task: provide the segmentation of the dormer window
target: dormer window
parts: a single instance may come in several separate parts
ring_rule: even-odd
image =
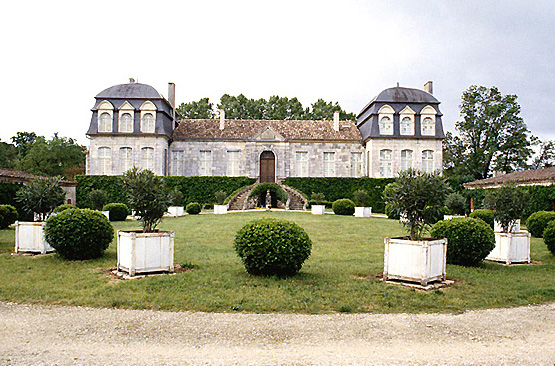
[[[422,122],[422,135],[435,135],[434,130],[434,124],[433,120],[429,117],[426,117]]]
[[[432,106],[427,106],[422,109],[421,114],[421,134],[424,136],[435,136],[435,121],[437,112]]]
[[[105,100],[100,103],[97,108],[98,112],[98,132],[112,132],[113,111],[114,109],[113,105],[109,102]]]
[[[379,135],[393,135],[393,118],[394,112],[393,108],[388,105],[383,105],[378,112],[379,126]]]
[[[400,113],[400,134],[403,135],[414,135],[414,118],[415,112],[408,106],[406,106]]]
[[[128,132],[133,132],[133,122],[131,114],[127,113],[125,113],[121,115],[120,119],[119,128],[119,132],[125,132],[130,133]]]
[[[156,112],[157,110],[156,106],[150,101],[146,101],[140,106],[141,114],[141,132],[146,133],[154,133],[155,131]]]

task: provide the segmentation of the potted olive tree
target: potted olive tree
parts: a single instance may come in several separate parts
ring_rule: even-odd
[[[445,197],[450,191],[448,184],[438,173],[427,173],[412,169],[400,172],[395,184],[388,185],[384,192],[384,200],[393,214],[404,219],[400,221],[408,232],[408,236],[393,238],[385,238],[384,269],[383,280],[394,279],[419,283],[424,286],[433,281],[444,281],[446,277],[446,259],[447,239],[433,239],[423,237],[424,232],[442,217]]]
[[[172,194],[173,194],[171,205],[173,206],[168,207],[168,212],[170,216],[177,217],[182,216],[184,215],[184,211],[183,200],[184,196],[183,194],[179,189],[175,188]]]
[[[354,215],[356,217],[370,217],[372,208],[365,205],[369,198],[367,191],[360,189],[353,193],[353,197],[356,205]]]
[[[491,198],[495,203],[494,219],[498,224],[499,229],[495,230],[495,239],[496,243],[495,247],[485,259],[503,262],[507,264],[516,263],[530,263],[530,238],[531,236],[529,232],[520,230],[520,218],[524,210],[527,197],[525,192],[521,191],[514,184],[510,183],[502,186],[491,193]]]
[[[311,204],[311,213],[314,215],[321,215],[325,214],[325,205],[323,204],[325,199],[325,195],[322,193],[317,193],[313,192],[311,196],[311,201],[313,201],[313,204]]]
[[[55,208],[64,202],[65,194],[60,185],[61,178],[55,177],[40,177],[29,182],[18,191],[16,195],[16,199],[21,205],[24,212],[30,216],[33,216],[35,221],[31,222],[16,221],[15,240],[15,252],[36,252],[44,254],[55,250],[44,240],[43,228],[45,221],[53,212]]]
[[[92,208],[100,212],[109,219],[109,211],[103,210],[104,206],[106,205],[108,198],[106,194],[103,190],[98,189],[94,189],[89,192],[89,199],[91,203]]]
[[[215,194],[216,203],[214,206],[214,213],[217,214],[227,214],[227,206],[225,203],[225,201],[227,197],[227,193],[223,191],[217,191]]]
[[[163,271],[174,272],[173,260],[174,254],[174,231],[161,231],[156,229],[168,208],[173,197],[171,192],[166,186],[162,177],[154,175],[150,170],[141,170],[135,167],[123,174],[123,183],[128,195],[130,206],[135,212],[142,224],[142,230],[126,231],[118,230],[117,245],[118,271],[124,271],[133,276],[137,273],[156,272]]]

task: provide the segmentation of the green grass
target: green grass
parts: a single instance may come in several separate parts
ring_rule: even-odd
[[[152,276],[128,281],[114,280],[106,271],[116,265],[116,245],[114,240],[104,257],[96,260],[71,262],[60,259],[57,255],[33,256],[11,255],[14,245],[14,229],[0,230],[0,300],[27,303],[61,304],[142,309],[186,310],[216,312],[301,313],[358,312],[382,313],[463,311],[469,309],[514,306],[555,300],[555,259],[549,252],[541,239],[532,238],[532,259],[544,264],[529,266],[505,266],[494,263],[485,263],[478,267],[469,268],[451,265],[447,267],[448,277],[458,281],[455,286],[439,291],[424,292],[383,283],[374,276],[383,271],[383,237],[403,235],[403,229],[396,221],[379,218],[358,218],[332,215],[314,216],[308,213],[278,212],[262,212],[221,215],[197,215],[164,219],[161,229],[175,230],[175,262],[192,269],[175,275]],[[262,216],[276,217],[294,221],[306,230],[313,242],[312,254],[298,275],[287,279],[256,277],[247,274],[233,249],[234,234],[245,222]],[[115,229],[134,229],[140,227],[137,222],[114,223]]]

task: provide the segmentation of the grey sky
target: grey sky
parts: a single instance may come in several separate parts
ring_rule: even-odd
[[[14,2],[4,4],[0,22],[0,30],[3,36],[0,101],[2,110],[0,140],[7,141],[18,131],[33,131],[49,137],[54,133],[75,138],[84,145],[95,94],[108,87],[126,82],[131,76],[167,95],[167,81],[176,82],[178,103],[209,97],[216,103],[223,93],[243,94],[251,98],[267,98],[272,95],[298,97],[305,107],[319,98],[339,102],[344,109],[357,113],[375,94],[399,82],[401,86],[421,88],[427,80],[434,80],[434,94],[440,100],[446,130],[453,131],[462,92],[473,84],[498,87],[505,94],[517,94],[522,108],[522,116],[533,134],[543,139],[555,139],[555,125],[550,115],[555,97],[555,42],[554,37],[555,1],[424,1],[404,0],[370,1],[201,1],[182,2],[158,1],[100,1],[91,2],[60,1]]]

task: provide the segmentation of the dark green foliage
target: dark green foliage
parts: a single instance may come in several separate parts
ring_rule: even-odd
[[[385,213],[389,219],[399,220],[400,219],[400,215],[393,210],[391,206],[392,205],[386,205],[385,208]]]
[[[0,182],[0,204],[7,204],[15,207],[18,213],[18,219],[22,221],[33,221],[33,215],[25,213],[22,207],[21,203],[16,200],[16,192],[24,185],[21,183],[8,183]]]
[[[195,215],[200,213],[201,211],[201,206],[199,203],[195,202],[190,202],[186,207],[186,212],[191,215]]]
[[[53,210],[53,213],[59,213],[69,209],[74,209],[78,208],[73,205],[69,204],[63,204],[58,206]]]
[[[503,230],[503,232],[508,233],[516,222],[516,220],[520,219],[524,211],[527,196],[526,192],[518,189],[514,183],[508,183],[493,191],[492,195],[493,195],[495,204],[494,219],[499,222]]]
[[[458,215],[463,215],[465,214],[466,204],[466,200],[464,196],[462,194],[453,192],[455,193],[448,194],[445,200],[445,205],[449,210],[451,214]]]
[[[312,205],[323,205],[327,208],[332,208],[333,202],[332,202],[325,200],[317,200],[319,201],[313,200],[309,200],[307,207],[307,209],[312,207]]]
[[[370,178],[366,177],[358,178],[343,178],[335,177],[331,178],[321,177],[308,177],[304,178],[298,177],[289,177],[284,180],[283,184],[296,189],[307,197],[311,197],[312,193],[323,193],[328,201],[333,201],[343,198],[349,198],[353,197],[353,193],[358,190],[365,190],[370,196],[367,202],[368,207],[372,207],[372,212],[385,213],[385,205],[382,196],[386,185],[394,181],[394,178]]]
[[[106,203],[108,198],[106,193],[102,190],[95,189],[89,192],[89,199],[91,203],[92,208],[96,210],[101,211],[103,207]]]
[[[494,225],[494,214],[493,210],[485,209],[477,209],[470,213],[469,217],[473,218],[477,218],[481,219],[485,222],[493,229]]]
[[[182,192],[177,188],[174,188],[173,192],[172,190],[172,200],[171,204],[174,206],[183,206],[183,202],[184,196]]]
[[[370,196],[369,195],[365,190],[360,189],[353,192],[353,200],[355,203],[357,207],[370,207],[367,204],[369,200]]]
[[[312,243],[306,232],[299,226],[292,221],[263,218],[246,223],[237,233],[234,242],[236,252],[241,259],[247,272],[254,275],[276,276],[290,276],[296,274],[301,268],[305,260],[310,256]]]
[[[321,205],[324,204],[325,200],[325,195],[322,193],[320,193],[312,192],[311,197],[311,202],[315,202],[313,204],[317,205]]]
[[[125,221],[128,215],[130,215],[130,210],[127,205],[126,205],[122,203],[109,203],[105,205],[104,206],[102,210],[105,211],[109,211],[109,217],[110,221]]]
[[[176,109],[177,119],[210,119],[215,117],[213,111],[213,105],[209,102],[209,98],[205,97],[207,98],[202,98],[198,101],[194,101],[187,103],[183,103],[178,107]]]
[[[48,242],[57,252],[62,258],[70,260],[85,260],[101,257],[113,239],[114,234],[114,230],[107,218],[97,211],[86,209],[69,209],[49,218],[44,226],[45,237]]]
[[[277,207],[277,201],[281,201],[285,204],[288,198],[288,194],[276,183],[260,183],[255,186],[249,195],[249,197],[259,197],[259,201],[261,206],[265,205],[267,191],[270,191],[271,197],[271,207]]]
[[[551,211],[538,211],[529,216],[526,222],[526,227],[527,229],[533,237],[537,237],[539,238],[543,237],[543,233],[545,228],[551,221],[555,220],[555,212]]]
[[[353,215],[355,210],[355,204],[352,200],[348,199],[340,199],[333,202],[332,207],[333,210],[336,215]]]
[[[24,212],[29,215],[37,214],[39,221],[44,221],[52,212],[55,208],[64,202],[65,194],[60,185],[60,177],[40,177],[32,180],[22,187],[16,194],[16,199],[21,205]]]
[[[224,204],[227,197],[227,193],[224,191],[220,191],[222,190],[215,192],[214,196],[216,201],[216,204],[221,205],[223,205]]]
[[[16,208],[10,205],[0,205],[0,229],[5,229],[7,228],[17,220],[18,216],[18,214]]]
[[[495,236],[493,230],[487,223],[480,219],[470,218],[455,218],[449,220],[439,221],[432,227],[431,232],[432,237],[440,239],[446,237],[448,241],[447,250],[447,263],[468,266],[474,266],[481,262],[495,247]]]
[[[105,192],[107,196],[107,203],[116,202],[123,203],[127,205],[129,204],[125,189],[124,188],[121,176],[91,175],[77,175],[74,180],[78,183],[76,190],[76,203],[78,207],[85,208],[93,208],[89,198],[89,193],[93,190],[97,189]]]
[[[552,254],[555,255],[555,221],[551,221],[547,226],[544,231],[543,234],[543,238],[545,243]]]

